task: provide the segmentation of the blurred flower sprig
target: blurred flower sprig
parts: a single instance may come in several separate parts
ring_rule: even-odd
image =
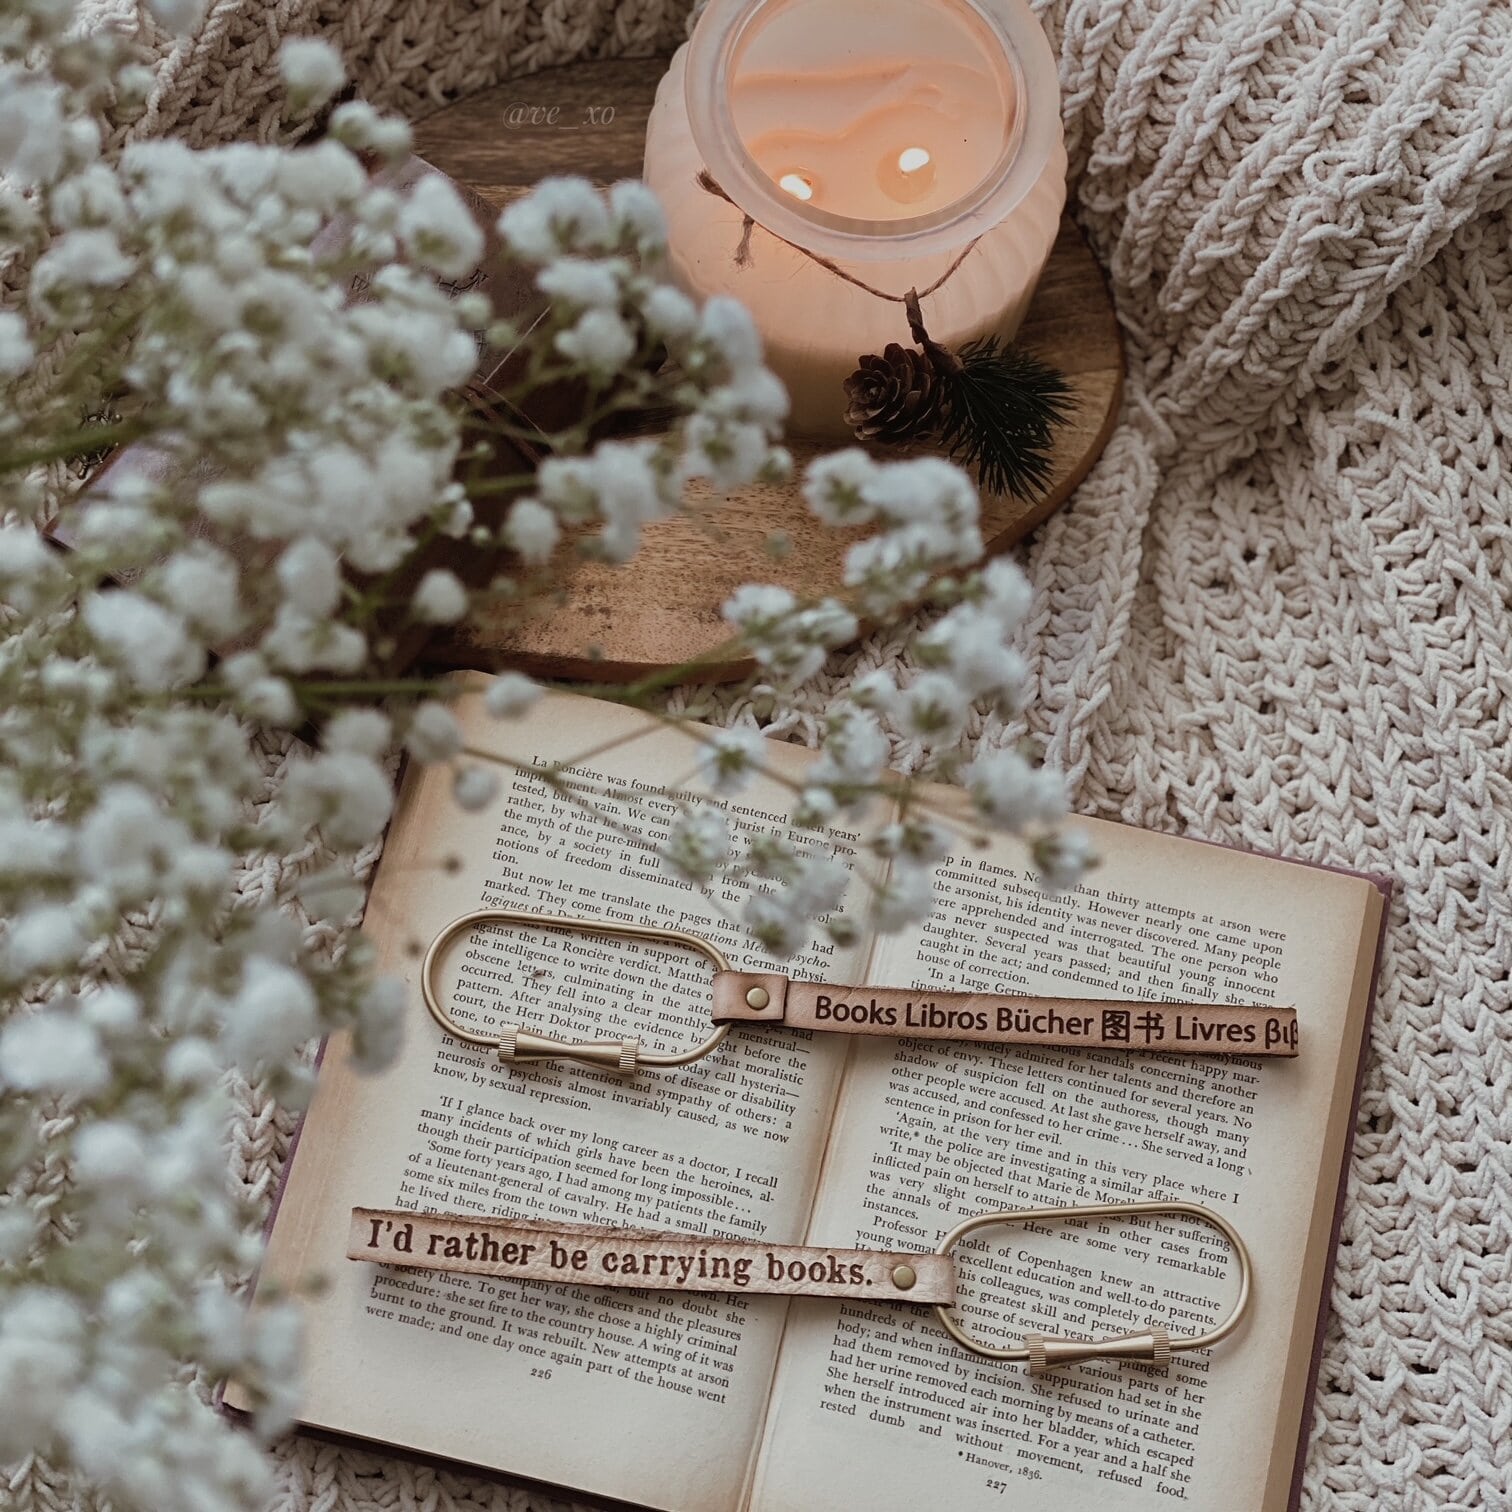
[[[697,306],[666,279],[661,210],[642,185],[548,180],[498,217],[499,255],[526,271],[548,304],[545,318],[519,330],[465,285],[486,251],[483,227],[444,177],[403,173],[409,129],[358,101],[335,106],[322,139],[300,146],[120,140],[153,83],[127,32],[86,33],[62,0],[0,2],[0,246],[8,295],[0,322],[0,1180],[0,1462],[39,1452],[66,1460],[124,1505],[160,1512],[260,1505],[269,1473],[254,1438],[231,1431],[205,1402],[204,1383],[235,1376],[249,1388],[263,1436],[285,1428],[295,1411],[297,1329],[292,1304],[246,1312],[236,1290],[260,1254],[259,1217],[233,1195],[224,1150],[236,1075],[297,1106],[309,1093],[308,1042],[345,1029],[361,1065],[379,1068],[395,1053],[403,1003],[356,931],[360,883],[392,809],[392,752],[453,765],[458,802],[481,808],[495,779],[465,754],[444,683],[388,670],[400,634],[459,620],[484,599],[528,614],[575,552],[624,563],[649,523],[678,511],[694,478],[726,490],[786,474],[785,400],[744,309],[722,298]],[[703,885],[734,871],[756,880],[744,923],[771,954],[792,954],[817,926],[848,940],[857,926],[838,912],[848,873],[822,843],[827,826],[886,793],[897,817],[871,839],[891,871],[870,902],[875,925],[900,929],[929,912],[931,870],[962,838],[887,772],[886,720],[929,753],[919,775],[963,783],[979,827],[1025,834],[1049,883],[1072,885],[1089,859],[1063,817],[1062,781],[1014,749],[969,758],[962,742],[972,707],[1018,712],[1026,668],[1009,643],[1030,599],[1017,568],[982,557],[976,492],[961,470],[932,458],[883,463],[853,449],[815,462],[800,485],[819,519],[872,532],[848,550],[843,596],[810,603],[777,586],[742,587],[724,613],[776,706],[859,631],[932,600],[942,610],[912,642],[917,674],[903,687],[879,673],[855,680],[826,714],[822,754],[793,798],[793,820],[816,844],[773,829],[734,845],[719,813],[685,794],[664,853],[669,870]],[[323,42],[286,42],[280,61],[292,113],[323,111],[345,81],[339,57]],[[702,775],[717,792],[733,792],[762,769],[761,740],[742,727],[706,739]],[[460,397],[483,354],[510,351],[512,377],[481,408]],[[580,402],[545,434],[519,418],[535,396],[568,385]],[[497,718],[522,718],[540,688],[509,672],[487,697]],[[449,539],[495,568],[480,586],[425,555]],[[90,468],[126,444],[151,447],[152,468]],[[61,499],[71,553],[55,551],[37,527]],[[652,411],[666,422],[655,437],[616,432],[616,419]],[[546,452],[540,466],[508,471],[522,439]],[[192,25],[194,4],[162,4],[161,18]]]

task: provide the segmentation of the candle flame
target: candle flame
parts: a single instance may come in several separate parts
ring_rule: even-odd
[[[796,172],[790,172],[781,176],[778,182],[780,187],[794,197],[802,201],[810,201],[813,196],[813,184],[807,176]]]
[[[911,147],[903,150],[898,156],[898,169],[905,174],[912,174],[929,166],[931,159],[930,153],[922,147]]]

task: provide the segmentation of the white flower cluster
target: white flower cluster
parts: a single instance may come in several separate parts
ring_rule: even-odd
[[[319,947],[325,902],[336,902],[343,922],[361,898],[320,899],[302,888],[305,925],[273,908],[236,909],[232,884],[236,852],[263,848],[274,834],[310,847],[317,823],[329,844],[364,845],[381,832],[391,801],[388,775],[367,755],[337,748],[296,766],[266,815],[262,842],[249,824],[260,781],[242,727],[225,713],[137,705],[129,723],[118,718],[121,680],[89,653],[69,662],[55,646],[47,660],[0,674],[13,715],[0,739],[6,775],[0,786],[0,998],[10,1005],[0,1027],[0,1244],[0,1463],[38,1450],[63,1455],[128,1505],[163,1509],[253,1506],[267,1491],[267,1469],[253,1442],[233,1433],[178,1379],[180,1359],[248,1380],[260,1394],[259,1427],[276,1432],[291,1420],[297,1387],[294,1316],[278,1308],[250,1317],[231,1289],[259,1257],[256,1221],[228,1189],[229,1071],[260,1076],[279,1097],[296,1105],[308,1089],[298,1052],[318,1032],[349,1026],[364,1057],[376,1063],[393,1051],[400,1004],[390,989],[373,986],[360,952],[333,963]],[[128,962],[112,946],[128,920],[153,931]],[[62,1270],[56,1244],[69,1231],[77,1235]],[[56,740],[52,758],[26,749],[27,741]]]
[[[302,1053],[315,1035],[347,1028],[363,1063],[378,1066],[395,1050],[402,1003],[346,929],[361,902],[349,859],[380,837],[393,801],[387,754],[398,736],[443,745],[447,712],[352,710],[327,720],[319,751],[290,754],[272,786],[253,757],[246,721],[292,727],[335,706],[309,703],[310,677],[367,672],[377,619],[351,574],[390,572],[458,501],[452,481],[459,426],[446,392],[470,373],[486,309],[444,297],[434,283],[477,260],[483,235],[441,180],[395,189],[337,141],[292,150],[250,145],[194,151],[174,142],[137,143],[112,160],[102,150],[113,111],[145,97],[141,70],[118,32],[78,34],[69,4],[7,2],[0,34],[0,174],[0,239],[21,298],[0,322],[0,936],[0,1465],[37,1452],[67,1460],[122,1506],[164,1512],[260,1506],[271,1488],[265,1456],[207,1405],[206,1388],[228,1375],[248,1383],[265,1433],[288,1425],[299,1386],[293,1309],[247,1311],[236,1289],[260,1257],[259,1220],[227,1182],[232,1077],[253,1077],[294,1107],[309,1091]],[[84,458],[135,435],[152,439],[158,467],[111,471],[71,522],[76,552],[60,556],[26,520],[38,514],[37,460]],[[310,106],[341,83],[340,63],[323,43],[289,48],[285,72]],[[303,858],[281,896],[237,899],[236,864],[264,855]],[[455,580],[423,580],[413,616],[434,622],[459,614]],[[344,131],[392,154],[408,143],[403,127],[347,112]],[[232,533],[263,543],[249,563],[226,548]]]
[[[557,365],[588,380],[595,422],[660,401],[680,412],[681,422],[663,440],[605,441],[584,455],[554,456],[541,467],[535,495],[515,502],[505,527],[506,542],[529,564],[544,563],[557,545],[561,523],[601,522],[595,544],[607,560],[624,561],[636,550],[642,526],[679,509],[687,482],[703,477],[722,490],[785,474],[789,457],[775,442],[788,408],[784,388],[763,365],[760,340],[746,310],[733,300],[716,296],[701,308],[658,276],[666,233],[660,206],[642,184],[617,183],[605,197],[580,178],[547,179],[501,214],[498,230],[510,255],[537,269],[536,284],[550,301],[535,381],[557,377]]]
[[[1024,835],[1046,886],[1073,887],[1093,860],[1082,836],[1056,828],[1067,812],[1063,779],[1016,749],[986,751],[968,763],[961,748],[974,710],[1010,717],[1021,710],[1026,666],[1009,641],[1030,606],[1030,588],[1019,567],[1006,559],[966,572],[982,555],[977,492],[959,467],[931,457],[884,464],[853,448],[819,459],[808,468],[802,490],[813,513],[833,526],[874,525],[874,533],[848,549],[843,577],[853,599],[803,603],[785,588],[747,584],[730,597],[723,613],[772,682],[786,687],[814,675],[829,649],[855,638],[858,612],[877,618],[917,605],[934,594],[951,606],[912,642],[917,671],[903,688],[881,671],[856,677],[828,712],[821,751],[793,808],[793,820],[802,828],[821,832],[838,815],[853,819],[874,803],[897,804],[904,818],[877,831],[872,847],[887,863],[885,878],[873,888],[871,923],[888,932],[927,918],[934,900],[930,873],[966,831],[910,809],[918,801],[908,785],[891,776],[884,718],[917,753],[919,775],[961,781],[971,798],[974,822],[982,829]],[[829,858],[821,851],[798,852],[775,835],[760,835],[745,859],[747,872],[782,884],[751,896],[745,922],[771,952],[782,957],[801,949],[819,918],[838,939],[855,928],[845,916],[825,919],[844,901],[827,893]],[[705,748],[705,774],[715,792],[729,792],[760,769],[759,753],[743,732],[730,732]]]
[[[394,1053],[404,1003],[351,926],[363,895],[352,879],[389,820],[393,754],[450,764],[458,803],[483,809],[498,789],[427,680],[389,671],[401,638],[462,619],[473,601],[462,556],[501,562],[491,590],[514,599],[536,589],[570,539],[615,562],[634,552],[645,525],[680,508],[690,480],[728,490],[788,469],[778,437],[787,404],[745,311],[725,299],[698,306],[661,279],[664,221],[644,187],[548,180],[499,217],[503,254],[529,267],[549,310],[519,331],[465,285],[484,251],[484,232],[449,182],[404,163],[409,129],[358,101],[336,106],[323,141],[294,148],[145,141],[105,151],[154,82],[120,30],[89,30],[68,0],[0,0],[0,248],[16,298],[0,315],[0,1385],[0,1462],[35,1453],[65,1458],[125,1509],[214,1512],[263,1504],[268,1472],[251,1439],[228,1430],[205,1403],[216,1379],[244,1380],[268,1432],[288,1423],[296,1387],[293,1314],[275,1307],[247,1316],[235,1292],[259,1254],[258,1221],[228,1186],[226,1152],[236,1078],[253,1078],[289,1106],[309,1093],[305,1048],[319,1034],[348,1030],[359,1065],[376,1068]],[[686,806],[665,851],[675,875],[701,885],[733,870],[757,880],[747,925],[775,953],[795,950],[817,918],[842,938],[848,870],[824,850],[825,826],[892,792],[885,715],[932,773],[963,779],[981,823],[1031,834],[1047,878],[1072,883],[1087,858],[1052,827],[1064,804],[1057,782],[1016,752],[963,761],[973,708],[1016,709],[1024,670],[1006,642],[1028,592],[1011,566],[963,575],[980,554],[974,491],[957,470],[930,460],[884,467],[850,451],[811,468],[804,492],[822,519],[877,527],[847,558],[846,599],[806,605],[781,588],[742,588],[727,611],[773,685],[801,682],[869,618],[942,594],[949,609],[915,644],[919,673],[906,688],[863,677],[837,703],[795,814],[813,845],[768,836],[737,844],[718,812]],[[540,392],[577,394],[581,411],[547,436],[549,461],[487,492],[487,424],[457,397],[485,350],[510,350],[513,414]],[[955,834],[909,803],[874,842],[891,871],[873,896],[877,921],[896,928],[928,909],[928,874]],[[102,473],[64,514],[72,554],[54,552],[31,523],[57,491],[57,470],[133,441],[149,451]],[[294,113],[326,106],[344,81],[335,51],[310,39],[287,43],[279,63]],[[761,740],[732,730],[706,749],[710,784],[733,793],[761,767]],[[486,705],[500,719],[524,715],[541,689],[515,672],[494,682]],[[614,423],[648,411],[671,416],[664,436],[626,440]],[[164,25],[193,26],[202,0],[152,0]],[[425,554],[444,541],[465,543],[448,566]],[[238,889],[247,867],[279,884]]]

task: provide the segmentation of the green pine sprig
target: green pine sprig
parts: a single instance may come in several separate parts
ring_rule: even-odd
[[[911,290],[904,300],[912,335],[929,359],[942,391],[940,443],[953,459],[974,470],[983,490],[1029,498],[1044,488],[1051,478],[1054,430],[1072,414],[1076,402],[1070,383],[1060,371],[1030,352],[990,335],[975,339],[956,352],[933,340],[925,329],[917,295]]]
[[[1054,431],[1075,409],[1071,387],[1062,373],[1036,355],[988,335],[965,345],[956,355],[959,364],[952,373],[942,375],[945,397],[941,443],[955,460],[974,470],[984,491],[1030,498],[1041,491],[1051,479]]]

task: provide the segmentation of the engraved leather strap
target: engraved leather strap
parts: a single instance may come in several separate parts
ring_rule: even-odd
[[[955,1267],[949,1255],[824,1248],[717,1239],[702,1236],[576,1224],[419,1213],[388,1209],[353,1208],[346,1258],[395,1266],[537,1281],[658,1291],[779,1294],[947,1305],[955,1301]]]
[[[944,1236],[934,1253],[852,1250],[716,1239],[684,1233],[509,1218],[419,1213],[393,1209],[352,1208],[347,1255],[352,1261],[516,1279],[663,1292],[760,1293],[933,1304],[940,1323],[960,1347],[986,1359],[1027,1363],[1033,1374],[1090,1360],[1133,1361],[1165,1368],[1174,1352],[1209,1349],[1228,1337],[1242,1321],[1252,1293],[1252,1262],[1245,1243],[1228,1219],[1200,1205],[1174,1199],[988,1212],[965,1219]],[[1200,1334],[1175,1337],[1158,1324],[1111,1338],[1081,1338],[1027,1334],[1019,1345],[978,1339],[952,1314],[957,1280],[951,1251],[973,1232],[998,1225],[1133,1218],[1141,1216],[1182,1217],[1208,1223],[1228,1240],[1238,1264],[1238,1294],[1225,1317]]]
[[[1038,1046],[1254,1056],[1295,1057],[1298,1052],[1298,1028],[1294,1008],[971,994],[791,981],[783,975],[733,972],[715,973],[713,1019],[716,1024],[773,1024],[829,1032]]]

